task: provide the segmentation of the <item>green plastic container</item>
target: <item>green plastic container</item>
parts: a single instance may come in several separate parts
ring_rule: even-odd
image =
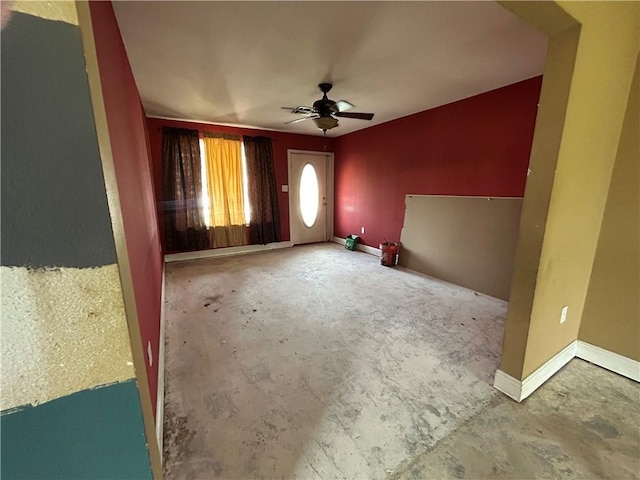
[[[348,235],[346,239],[345,244],[345,248],[352,251],[355,250],[359,237],[355,235]]]

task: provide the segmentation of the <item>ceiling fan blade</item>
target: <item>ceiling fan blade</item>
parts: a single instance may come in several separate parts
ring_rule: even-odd
[[[336,102],[336,106],[339,112],[343,112],[351,109],[355,107],[356,106],[347,101],[343,100],[338,100],[340,101]]]
[[[374,117],[374,113],[370,113],[348,112],[337,112],[333,114],[333,115],[337,117],[346,118],[350,118],[364,120],[370,120]]]
[[[283,123],[286,124],[284,125],[297,123],[305,120],[317,118],[320,116],[318,115],[311,115],[313,116],[308,116],[300,118],[287,122]]]
[[[306,106],[299,106],[295,107],[281,107],[282,109],[286,109],[290,111],[290,113],[297,114],[305,114],[305,115],[317,113],[315,108]]]

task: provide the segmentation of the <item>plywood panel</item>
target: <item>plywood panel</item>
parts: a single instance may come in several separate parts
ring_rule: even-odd
[[[401,237],[400,265],[504,300],[508,300],[519,228],[519,222],[522,204],[522,198],[498,198],[407,195],[404,222]]]

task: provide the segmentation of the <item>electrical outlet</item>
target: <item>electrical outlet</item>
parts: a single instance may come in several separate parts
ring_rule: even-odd
[[[565,322],[566,320],[568,308],[568,306],[563,306],[561,312],[560,322],[561,324]]]
[[[365,234],[365,227],[363,227],[365,226],[361,227],[361,234]]]
[[[147,347],[147,353],[149,365],[151,367],[153,366],[153,362],[152,349],[150,341],[149,340]]]

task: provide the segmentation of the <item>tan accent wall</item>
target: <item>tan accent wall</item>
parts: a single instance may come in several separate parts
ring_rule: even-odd
[[[573,65],[581,27],[576,25],[550,37],[534,137],[519,229],[519,237],[516,252],[503,345],[501,370],[516,378],[520,378],[527,343],[530,320],[548,211],[555,174],[556,165],[562,137],[562,132],[573,71]]]
[[[78,17],[75,2],[62,0],[47,1],[17,0],[11,5],[11,10],[32,15],[49,20],[62,21],[78,26]]]
[[[550,34],[549,59],[547,63],[541,98],[540,115],[550,114],[537,122],[532,154],[533,176],[529,178],[523,208],[520,235],[533,231],[537,239],[543,229],[541,247],[534,241],[519,246],[506,326],[501,369],[519,380],[525,378],[567,345],[577,339],[590,280],[612,173],[640,42],[640,5],[636,2],[549,2],[531,3],[505,2],[505,6]],[[549,202],[535,190],[549,188],[535,178],[535,170],[541,165],[551,175],[555,145],[545,145],[547,128],[550,136],[559,135],[555,169]],[[575,62],[559,63],[556,49],[566,47],[561,40],[575,41],[578,23],[580,27]],[[558,11],[558,6],[577,21],[568,31]],[[560,324],[560,311],[565,304],[569,307],[566,323]],[[568,91],[555,82],[568,76],[571,80]],[[567,110],[553,109],[550,103],[553,96]],[[541,215],[548,207],[546,219]]]
[[[636,62],[635,74],[612,178],[601,231],[578,338],[584,341],[635,360],[640,360],[640,136],[639,67],[640,57]]]
[[[401,238],[400,265],[503,300],[508,300],[522,204],[521,198],[501,198],[413,195],[407,195],[405,201],[406,208]]]

